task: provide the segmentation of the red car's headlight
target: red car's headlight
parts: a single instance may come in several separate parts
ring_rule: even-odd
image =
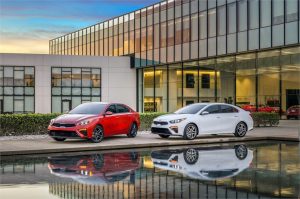
[[[54,122],[56,120],[52,119],[51,118],[49,126],[50,125],[51,126]]]
[[[90,120],[84,120],[79,122],[75,125],[83,126],[88,124],[92,121]]]

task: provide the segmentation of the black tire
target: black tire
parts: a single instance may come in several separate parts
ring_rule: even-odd
[[[187,140],[192,140],[196,138],[198,134],[198,129],[196,125],[192,123],[188,124],[187,124],[184,130],[184,133],[183,138]]]
[[[287,119],[290,120],[292,118],[289,116],[287,116]]]
[[[102,141],[104,137],[104,134],[103,127],[99,125],[96,125],[93,131],[93,134],[91,139],[90,140],[94,143],[98,143]]]
[[[233,148],[235,148],[235,152],[236,156],[239,160],[243,160],[247,157],[248,153],[248,150],[246,146],[244,145],[238,145]]]
[[[246,123],[242,122],[239,122],[236,127],[235,130],[234,136],[235,135],[237,137],[244,137],[246,135],[248,128],[247,130],[247,126]]]
[[[61,138],[53,137],[54,140],[60,142],[62,142],[66,140],[66,138]]]
[[[196,163],[198,161],[199,155],[197,150],[192,148],[188,148],[190,149],[185,150],[183,156],[184,154],[184,159],[187,164],[192,165]]]
[[[165,138],[165,139],[170,137],[170,135],[159,134],[159,135],[161,138]]]
[[[136,137],[137,136],[138,128],[136,123],[134,123],[136,122],[132,123],[129,133],[128,132],[127,137],[132,138]]]
[[[102,154],[97,154],[93,155],[93,164],[95,169],[98,170],[99,170],[103,167],[104,163],[104,158]]]

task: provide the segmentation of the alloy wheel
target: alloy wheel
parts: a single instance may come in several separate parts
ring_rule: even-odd
[[[237,125],[236,130],[236,134],[240,137],[246,136],[245,135],[247,131],[247,125],[246,127],[245,123],[241,122]]]
[[[126,135],[131,138],[132,138],[136,137],[138,129],[136,123],[133,123],[131,127],[130,132]]]
[[[184,159],[187,164],[195,164],[198,160],[198,151],[192,148],[188,149],[184,152]]]
[[[96,143],[98,143],[102,141],[104,136],[103,132],[103,128],[101,126],[97,125],[94,130],[93,133],[92,139],[91,140]]]
[[[198,132],[198,131],[197,127],[193,124],[188,124],[185,129],[185,138],[189,140],[192,140],[197,136]]]

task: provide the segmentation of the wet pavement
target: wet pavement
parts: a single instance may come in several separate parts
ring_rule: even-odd
[[[300,198],[300,142],[287,142],[261,141],[254,142],[188,146],[108,151],[39,155],[1,156],[0,180],[0,197],[12,199],[17,198]]]

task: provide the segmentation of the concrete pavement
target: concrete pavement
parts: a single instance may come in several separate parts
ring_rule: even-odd
[[[239,142],[269,140],[292,141],[299,141],[300,133],[300,121],[294,120],[285,120],[280,122],[279,127],[264,127],[256,128],[248,133],[244,138],[237,138],[230,134],[226,135],[201,136],[194,140],[190,141],[186,141],[179,137],[171,137],[167,139],[163,139],[156,135],[145,132],[140,133],[136,138],[127,138],[127,136],[117,136],[105,139],[100,143],[94,143],[84,140],[68,140],[64,142],[56,142],[49,137],[43,138],[16,140],[0,140],[0,156],[15,155],[38,154],[68,152],[73,152],[94,151],[101,150],[124,149],[141,148],[158,147],[169,146],[190,145],[207,144],[216,143]]]

